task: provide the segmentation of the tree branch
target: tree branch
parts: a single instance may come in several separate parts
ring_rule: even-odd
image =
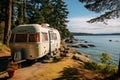
[[[120,16],[120,9],[116,10],[108,12],[107,12],[104,14],[96,18],[90,19],[92,20],[86,21],[89,23],[100,22],[104,22],[107,18],[107,20],[110,19],[119,18]]]

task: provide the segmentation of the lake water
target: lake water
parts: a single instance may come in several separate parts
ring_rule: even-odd
[[[90,57],[94,60],[98,62],[100,62],[100,55],[104,52],[108,52],[112,57],[112,61],[116,64],[118,64],[119,57],[120,51],[120,35],[107,35],[97,36],[99,35],[95,36],[91,35],[93,36],[73,36],[77,39],[82,40],[84,41],[80,41],[76,44],[84,43],[85,44],[93,44],[97,47],[82,48],[78,48],[79,51],[82,52],[83,52],[87,54],[91,56]],[[85,43],[86,40],[88,43]],[[108,41],[111,40],[113,41]]]

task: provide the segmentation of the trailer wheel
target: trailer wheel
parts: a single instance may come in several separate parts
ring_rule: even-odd
[[[15,70],[13,71],[8,71],[8,74],[11,79],[15,74],[17,72]]]

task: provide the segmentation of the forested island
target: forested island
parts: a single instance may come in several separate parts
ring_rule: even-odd
[[[72,32],[73,35],[97,35],[95,36],[100,35],[120,35],[120,33],[86,33],[76,32]]]

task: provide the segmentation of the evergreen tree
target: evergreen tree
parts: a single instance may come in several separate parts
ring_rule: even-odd
[[[103,22],[107,19],[118,18],[120,17],[120,0],[79,0],[80,2],[85,3],[85,8],[86,8],[97,13],[102,12],[103,12],[105,13],[96,18],[89,20],[88,22],[92,23],[95,22]]]
[[[6,4],[6,0],[0,0],[0,40],[3,40],[4,30],[4,29],[5,23],[4,25],[5,21],[5,12]]]
[[[1,22],[5,20],[5,9],[6,5],[4,4],[6,4],[6,0],[0,0],[0,22]]]
[[[12,11],[12,0],[5,0],[6,2],[5,14],[6,14],[5,18],[5,22],[4,33],[4,38],[3,43],[7,45],[9,45],[9,43],[11,32],[11,25]]]
[[[23,1],[22,0],[18,0],[17,5],[13,7],[16,9],[15,12],[16,14],[17,12],[16,16],[17,15],[16,21],[16,25],[18,25],[23,24],[24,20],[23,22]]]
[[[59,30],[61,34],[62,39],[66,38],[64,37],[69,37],[70,36],[70,32],[67,28],[66,22],[67,23],[68,22],[67,17],[69,12],[68,11],[66,7],[68,6],[64,4],[66,3],[61,0],[51,0],[51,3],[53,7],[53,11],[51,15],[51,26],[52,26]]]
[[[51,24],[51,18],[52,8],[50,0],[44,0],[42,1],[41,2],[41,13],[44,17],[45,21],[45,23],[47,23],[51,25],[50,22]]]
[[[41,2],[40,0],[20,0],[15,2],[14,1],[14,6],[13,10],[14,8],[14,13],[13,17],[15,21],[15,25],[24,24],[31,23],[29,24],[33,23],[36,24],[34,23],[42,24],[40,23],[44,23],[44,18],[41,14],[40,10]]]
[[[10,34],[11,27],[17,26],[17,25],[30,23],[31,25],[31,23],[35,24],[35,23],[39,24],[46,23],[50,24],[50,28],[51,27],[58,29],[61,34],[62,39],[66,37],[69,37],[70,36],[70,32],[67,28],[67,27],[66,23],[68,22],[67,18],[68,12],[66,7],[68,6],[64,4],[66,3],[61,0],[11,0],[7,1],[9,0],[3,0],[5,1],[0,1],[0,14],[1,18],[0,19],[0,24],[4,24],[2,23],[5,22],[6,22],[6,25],[4,31],[4,35],[7,35],[7,37],[9,33]],[[8,3],[9,1],[13,1],[12,4],[13,2],[12,8],[10,8],[9,7]],[[10,19],[9,14],[10,14],[11,18],[12,16],[12,21],[11,21],[6,21]],[[4,42],[8,39],[4,36]],[[12,10],[12,15],[9,13],[5,13],[7,12],[10,12]],[[2,27],[1,29],[0,28],[1,32],[3,31]],[[11,10],[10,11],[8,10],[10,9]],[[5,25],[1,25],[3,26]],[[9,24],[9,28],[8,26]],[[11,23],[12,22],[12,25]]]
[[[45,19],[41,12],[41,1],[39,0],[30,0],[27,4],[26,8],[26,12],[28,21],[28,23],[35,23],[33,24],[37,23],[35,24],[41,24],[45,22]]]
[[[58,26],[59,28],[62,25],[62,26],[66,26],[66,24],[68,22],[68,20],[66,20],[67,19],[68,13],[69,13],[66,7],[67,7],[67,5],[65,5],[65,2],[62,1],[62,0],[52,0],[51,3],[53,7],[53,13],[51,14],[53,16],[53,21],[55,24],[52,24],[53,26]],[[52,14],[53,14],[53,15]]]

